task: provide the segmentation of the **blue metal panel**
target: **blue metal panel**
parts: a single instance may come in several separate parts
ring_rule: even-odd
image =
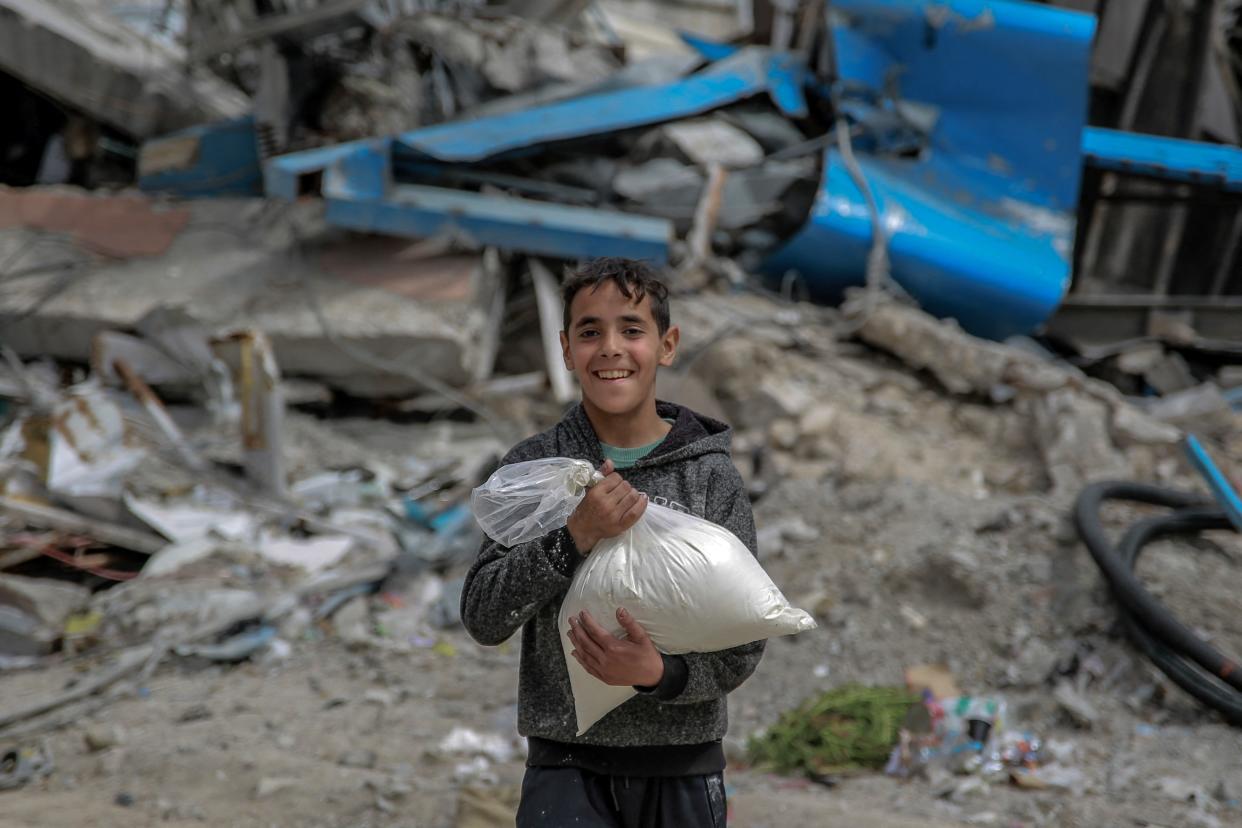
[[[300,195],[302,177],[316,175],[361,151],[387,156],[392,141],[386,137],[352,142],[294,153],[271,159],[263,166],[264,188],[268,196],[293,201]]]
[[[842,22],[834,28],[844,109],[855,113],[882,99],[887,79],[897,77],[900,100],[936,114],[922,152],[913,158],[883,153],[885,144],[867,131],[856,141],[859,163],[875,194],[888,232],[892,275],[928,312],[957,319],[971,333],[998,339],[1035,329],[1055,310],[1068,286],[1081,162],[1079,147],[1086,114],[1092,17],[1045,6],[1004,0],[833,0]],[[863,284],[871,233],[866,203],[834,149],[827,150],[820,194],[807,225],[762,265],[771,277],[799,271],[815,297],[836,302],[846,287]]]
[[[950,170],[939,171],[942,188],[928,189],[900,162],[858,158],[880,208],[889,237],[889,253],[893,277],[932,315],[956,318],[968,332],[998,340],[1037,327],[1056,309],[1069,283],[1070,266],[1065,257],[1069,220],[1063,215],[1013,202],[1007,215],[960,202],[947,194],[953,190]],[[802,274],[814,300],[829,303],[840,302],[845,288],[863,284],[871,233],[870,217],[863,198],[834,150],[827,154],[825,182],[806,227],[764,263],[764,270],[778,277],[791,270]],[[1048,229],[1034,233],[1031,225],[1043,223]]]
[[[982,185],[994,179],[992,189],[1012,190],[1015,184],[1028,188],[1028,199],[1052,208],[1075,209],[1082,166],[1079,149],[1088,107],[1090,48],[1095,26],[1094,16],[1036,4],[1006,0],[834,0],[832,8],[843,13],[849,24],[836,28],[839,68],[844,79],[882,90],[886,75],[894,72],[902,99],[937,107],[943,114],[931,138],[932,150],[947,153],[974,169]]]
[[[445,162],[474,162],[528,147],[613,132],[693,116],[766,91],[772,95],[775,102],[792,117],[806,117],[807,109],[801,88],[806,69],[798,57],[752,46],[690,77],[662,85],[618,90],[500,115],[438,125],[400,135],[394,140],[411,152]]]
[[[1100,169],[1218,187],[1227,190],[1242,191],[1242,149],[1229,146],[1132,133],[1092,127],[1083,131],[1082,150],[1087,163]]]
[[[623,213],[566,206],[502,196],[487,196],[475,193],[415,185],[394,186],[386,200],[351,200],[348,189],[337,191],[325,185],[328,223],[357,230],[418,238],[451,233],[480,244],[531,254],[573,259],[616,255],[649,260],[660,266],[667,261],[672,230],[670,221]]]
[[[499,115],[437,125],[389,138],[370,139],[286,155],[267,162],[264,172],[266,192],[273,197],[292,199],[298,196],[302,177],[321,172],[365,147],[376,153],[398,152],[418,158],[449,162],[474,162],[543,144],[592,136],[694,116],[767,91],[779,107],[792,117],[805,117],[808,111],[802,88],[806,69],[797,57],[752,46],[687,78],[661,85],[636,87],[601,93]]]
[[[143,147],[143,154],[157,155],[161,149],[183,152],[187,144],[194,146],[189,165],[141,176],[138,183],[140,189],[149,192],[165,192],[185,197],[252,196],[262,195],[262,175],[253,118],[248,117],[194,127],[147,141]]]

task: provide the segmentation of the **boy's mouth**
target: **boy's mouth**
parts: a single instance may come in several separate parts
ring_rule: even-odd
[[[616,370],[608,370],[594,371],[593,374],[599,379],[607,381],[616,381],[625,379],[631,376],[635,372],[628,370],[618,369]]]

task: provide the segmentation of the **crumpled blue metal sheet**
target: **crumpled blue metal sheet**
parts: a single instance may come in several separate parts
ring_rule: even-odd
[[[697,115],[766,91],[780,109],[791,117],[806,117],[808,108],[802,91],[805,67],[800,58],[753,47],[742,50],[692,76],[663,85],[619,90],[491,117],[436,125],[398,136],[395,142],[414,153],[445,162],[474,162],[533,146],[601,134]]]
[[[495,246],[512,251],[570,259],[613,255],[647,259],[658,265],[666,263],[673,234],[672,224],[664,219],[436,187],[396,184],[389,182],[390,158],[383,148],[366,144],[336,160],[323,174],[322,193],[326,202],[326,220],[332,225],[363,231],[418,238],[446,235],[480,246]]]
[[[889,234],[892,276],[931,313],[956,319],[971,333],[998,339],[1033,330],[1053,313],[1068,287],[1081,161],[1080,145],[1087,107],[1089,57],[1095,17],[1030,3],[1001,0],[833,0],[841,19],[834,27],[841,88],[846,101],[884,101],[880,92],[895,78],[903,102],[932,115],[924,149],[916,158],[890,153],[878,129],[857,139],[856,154],[878,202]],[[778,278],[792,270],[801,274],[813,296],[824,301],[837,301],[846,287],[863,284],[871,233],[865,200],[844,169],[835,147],[825,152],[823,185],[808,224],[765,262],[762,270]]]
[[[461,163],[481,161],[541,145],[604,134],[695,116],[764,92],[790,117],[806,117],[808,109],[804,94],[805,66],[798,57],[751,46],[693,75],[670,83],[610,91],[513,112],[428,127],[389,138],[371,139],[286,155],[269,161],[265,167],[265,184],[268,195],[291,200],[299,194],[300,180],[325,170],[362,148],[425,160]]]
[[[1234,147],[1091,127],[1084,131],[1082,145],[1086,162],[1099,169],[1217,187],[1229,191],[1242,191],[1242,149]]]

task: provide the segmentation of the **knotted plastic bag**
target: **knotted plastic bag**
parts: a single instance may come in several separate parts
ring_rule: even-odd
[[[623,606],[648,633],[656,647],[663,653],[715,652],[770,637],[811,630],[817,625],[808,613],[792,607],[742,542],[720,525],[650,502],[641,518],[625,533],[599,542],[576,571],[561,607],[559,625],[580,735],[610,711],[637,693],[630,687],[610,686],[588,674],[570,654],[568,618],[585,610],[613,635],[622,635],[615,611]],[[564,458],[551,458],[503,466],[472,494],[472,506],[482,529],[505,547],[532,540],[563,527],[589,487],[601,478],[587,462]]]

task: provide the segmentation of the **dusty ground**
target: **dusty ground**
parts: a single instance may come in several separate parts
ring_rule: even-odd
[[[756,675],[731,697],[729,788],[733,826],[1180,826],[1242,826],[1242,736],[1172,687],[1120,636],[1110,600],[1094,565],[1065,518],[1070,497],[1050,494],[1030,420],[1016,407],[952,395],[887,357],[854,345],[825,357],[832,345],[781,334],[778,326],[696,359],[695,373],[724,400],[727,415],[740,424],[738,463],[766,491],[755,508],[764,565],[791,600],[816,614],[820,628],[795,638],[773,640]],[[515,717],[517,647],[479,648],[459,628],[417,637],[427,580],[414,579],[352,610],[409,647],[344,642],[332,622],[286,629],[289,655],[227,667],[183,659],[168,660],[134,693],[45,737],[57,764],[51,777],[0,795],[0,826],[155,825],[318,826],[457,826],[467,785],[497,795],[521,779],[521,756],[485,762],[440,747],[456,726],[511,738]],[[964,785],[961,778],[900,781],[875,773],[842,779],[832,788],[744,768],[743,741],[811,694],[846,683],[901,684],[906,667],[933,662],[947,664],[965,692],[1004,699],[1010,726],[1058,743],[1078,777],[1072,791]],[[1242,543],[1236,535],[1217,534],[1204,544],[1158,544],[1143,560],[1142,575],[1180,617],[1226,650],[1242,651],[1238,588]],[[316,424],[299,419],[293,430],[346,456],[392,456],[411,444],[443,448],[487,441],[477,428],[444,424],[417,428],[356,419]],[[0,711],[63,690],[85,664],[69,662],[4,675]],[[762,370],[765,360],[780,360],[783,380],[804,387],[818,418],[777,410],[739,370]],[[1168,454],[1142,447],[1127,454],[1138,480],[1151,474],[1180,486],[1193,482]],[[1075,687],[1093,710],[1075,720],[1053,695],[1059,685]],[[749,450],[764,446],[767,459],[755,468]],[[688,339],[708,340],[711,332],[693,325]],[[1119,528],[1134,513],[1110,513]]]

